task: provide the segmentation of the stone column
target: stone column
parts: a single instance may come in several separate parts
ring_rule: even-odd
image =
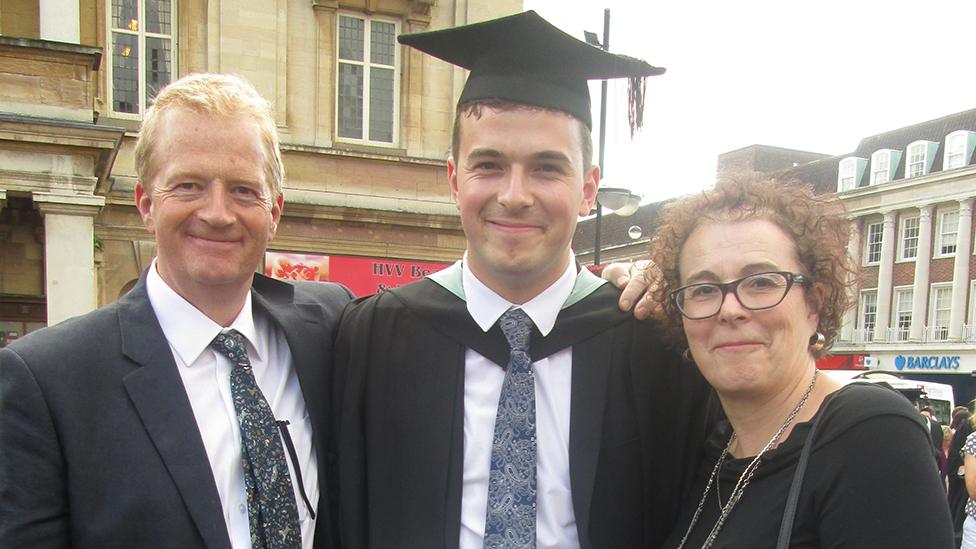
[[[972,221],[973,197],[959,201],[958,230],[954,263],[952,293],[952,300],[948,338],[957,341],[962,338],[962,327],[966,320],[966,298],[970,284],[969,273],[969,267],[972,251],[971,246],[973,225]]]
[[[859,293],[856,287],[853,287],[847,291],[852,292],[852,296],[853,307],[847,310],[842,319],[842,324],[840,332],[840,339],[843,341],[849,341],[854,342],[859,339],[854,335],[857,328],[857,319],[859,307]],[[848,254],[855,265],[859,265],[861,261],[861,234],[862,226],[861,219],[856,218],[851,220],[852,228],[851,237],[848,246]],[[854,277],[853,273],[849,279]]]
[[[80,44],[80,0],[39,0],[39,7],[40,39],[75,44]]]
[[[929,287],[932,245],[933,216],[934,206],[930,205],[920,205],[918,243],[914,274],[913,295],[912,318],[909,335],[911,341],[921,341],[924,337],[927,298],[929,293]]]
[[[105,203],[104,196],[62,195],[36,192],[33,196],[34,203],[43,216],[45,233],[45,286],[48,325],[53,325],[66,319],[92,311],[97,307],[96,274],[94,262],[94,217]]]
[[[896,211],[891,211],[883,212],[884,217],[883,226],[881,257],[879,268],[877,295],[877,311],[874,341],[887,341],[890,322],[891,299],[892,289],[892,279],[895,251],[895,239]]]

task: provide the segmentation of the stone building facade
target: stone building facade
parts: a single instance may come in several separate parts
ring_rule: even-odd
[[[135,177],[133,150],[143,112],[157,90],[170,81],[191,72],[225,72],[243,76],[274,104],[286,170],[284,215],[271,251],[341,260],[375,259],[371,273],[382,273],[386,263],[416,267],[453,261],[463,252],[464,239],[444,174],[454,107],[466,72],[396,44],[396,34],[459,25],[522,11],[521,1],[345,0],[5,0],[0,6],[0,335],[0,342],[116,300],[151,262],[155,247],[133,204]]]

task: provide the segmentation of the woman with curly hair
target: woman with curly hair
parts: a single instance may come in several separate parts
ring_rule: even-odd
[[[844,385],[818,372],[814,361],[828,349],[850,304],[849,289],[857,279],[856,267],[847,250],[852,228],[835,199],[816,196],[803,186],[750,175],[720,181],[714,188],[669,205],[654,236],[651,257],[660,270],[654,283],[659,301],[667,304],[661,313],[664,328],[715,389],[727,418],[712,433],[695,490],[687,497],[682,517],[666,548],[726,547],[951,548],[952,527],[944,493],[921,416],[904,397],[887,388],[869,384]]]

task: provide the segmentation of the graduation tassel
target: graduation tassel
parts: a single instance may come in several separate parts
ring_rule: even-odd
[[[645,103],[646,83],[647,77],[630,77],[628,87],[628,118],[631,134],[632,139],[636,131],[642,128]]]

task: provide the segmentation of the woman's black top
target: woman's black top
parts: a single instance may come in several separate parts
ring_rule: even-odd
[[[954,540],[946,496],[932,452],[926,427],[919,414],[906,398],[889,388],[866,383],[854,383],[829,395],[816,415],[824,414],[818,427],[798,503],[790,548],[933,548],[951,548]],[[713,548],[775,548],[783,510],[801,448],[813,421],[798,423],[785,441],[764,456],[756,472],[713,544]],[[710,437],[694,490],[686,496],[680,520],[665,547],[677,548],[702,497],[702,490],[731,433],[729,424],[723,420]],[[714,482],[700,516],[684,548],[699,548],[720,515]],[[725,504],[743,470],[754,458],[731,459],[728,455],[718,476],[721,501]]]

